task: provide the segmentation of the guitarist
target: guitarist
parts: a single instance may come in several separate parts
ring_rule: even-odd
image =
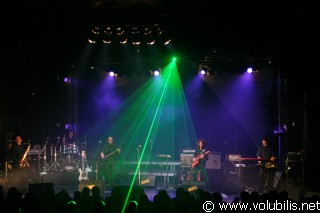
[[[197,141],[197,148],[195,152],[193,157],[192,168],[192,180],[195,181],[207,182],[206,165],[206,163],[208,159],[208,152],[206,149],[206,142],[204,139],[200,138]],[[200,174],[200,178],[198,178],[198,171]]]
[[[257,162],[260,166],[258,178],[259,186],[258,192],[262,192],[266,191],[267,192],[272,189],[273,183],[273,179],[276,171],[276,167],[272,168],[267,167],[266,165],[272,164],[276,165],[276,159],[277,159],[275,150],[273,148],[269,143],[269,142],[268,138],[262,138],[262,143],[260,147],[258,149],[256,154],[257,158],[261,159],[262,160]]]
[[[100,176],[104,181],[107,186],[112,186],[114,185],[114,181],[116,177],[116,171],[115,171],[119,158],[121,151],[121,149],[116,146],[113,142],[113,137],[109,136],[106,141],[108,142],[103,146],[103,147],[100,153],[100,157],[102,161],[102,167],[100,170]]]

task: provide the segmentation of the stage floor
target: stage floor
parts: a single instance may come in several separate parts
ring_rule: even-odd
[[[153,201],[154,196],[158,193],[158,191],[163,189],[167,191],[168,195],[172,198],[176,197],[175,196],[175,193],[176,187],[160,187],[152,186],[154,187],[147,186],[149,187],[143,187],[142,185],[142,187],[144,191],[147,195],[149,199],[149,200]],[[55,193],[59,192],[62,190],[67,191],[70,197],[73,197],[73,193],[79,189],[79,186],[75,186],[69,185],[62,186],[54,185],[54,189]],[[225,202],[232,202],[234,198],[238,196],[238,194],[228,194],[221,192],[220,192]],[[111,196],[111,188],[107,188],[101,193],[103,197],[106,197]]]
[[[163,180],[163,177],[157,177],[153,179],[151,178],[149,183],[146,185],[141,185],[151,201],[160,189],[165,189],[168,193],[170,197],[174,197],[176,188],[181,186],[186,189],[188,189],[195,186],[209,192],[220,192],[226,202],[230,202],[244,190],[249,191],[254,190],[255,186],[248,186],[245,181],[240,181],[235,177],[232,176],[228,177],[220,176],[221,174],[217,173],[210,178],[211,186],[204,188],[204,184],[192,182],[184,181],[178,183],[173,181],[173,179],[167,183],[163,182],[159,182],[159,180]],[[111,188],[102,184],[102,181],[96,179],[96,174],[92,171],[88,176],[89,180],[79,182],[79,172],[75,171],[73,172],[48,172],[43,175],[38,175],[37,173],[33,173],[28,183],[30,190],[30,185],[40,188],[47,187],[48,184],[52,184],[55,193],[59,192],[63,190],[67,191],[70,196],[73,197],[73,193],[78,190],[81,191],[84,186],[89,185],[97,185],[101,188],[101,192],[104,197],[111,195]],[[303,188],[303,182],[299,180],[288,180],[284,179],[279,182],[277,189],[278,191],[287,190],[291,198],[295,199],[299,199],[299,194]],[[4,189],[4,193],[11,187],[16,185],[14,183],[10,183],[10,175],[7,181],[0,182]],[[117,184],[120,186],[129,187],[131,182],[126,181]],[[141,180],[149,177],[142,176]],[[132,175],[128,178],[131,179]]]

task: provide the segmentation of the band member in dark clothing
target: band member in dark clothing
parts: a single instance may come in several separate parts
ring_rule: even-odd
[[[68,145],[76,144],[76,139],[75,132],[71,130],[69,131],[64,135],[62,140],[63,144]]]
[[[4,161],[5,162],[7,167],[7,171],[12,171],[13,169],[12,151],[13,150],[14,142],[14,141],[12,142],[8,142],[7,146],[3,153]]]
[[[259,186],[258,192],[268,191],[272,189],[275,172],[277,167],[276,166],[276,153],[272,146],[271,147],[267,138],[263,138],[262,140],[262,144],[258,149],[256,154],[257,158],[261,159],[261,161],[258,161],[259,165],[260,165],[259,176],[258,175],[259,181]]]
[[[27,189],[28,169],[29,167],[30,169],[30,165],[28,162],[28,156],[27,154],[28,150],[28,146],[30,149],[30,144],[24,144],[20,135],[19,135],[15,137],[15,142],[12,149],[12,154],[13,178],[13,182],[21,191],[25,191]]]
[[[113,186],[117,175],[116,166],[117,168],[117,161],[119,160],[120,152],[121,154],[121,149],[116,146],[113,142],[113,137],[109,136],[107,139],[107,143],[105,144],[104,145],[100,153],[100,157],[102,162],[102,167],[100,170],[100,177],[105,180],[106,185]]]
[[[197,181],[206,182],[207,180],[206,167],[206,163],[208,159],[208,154],[209,152],[210,151],[206,150],[206,141],[203,139],[201,138],[197,140],[197,146],[198,146],[195,152],[193,157],[192,168],[192,177],[193,181]],[[198,174],[199,175],[199,179],[198,176]]]

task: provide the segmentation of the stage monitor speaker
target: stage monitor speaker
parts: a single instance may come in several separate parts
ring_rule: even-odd
[[[208,156],[208,161],[206,163],[206,169],[219,169],[220,171],[221,167],[221,154],[219,153],[209,153]]]
[[[99,187],[101,192],[104,192],[105,190],[105,186],[103,181],[101,180],[81,180],[79,184],[78,191],[82,191],[84,187],[89,187],[91,190],[94,186],[98,186]]]
[[[29,184],[29,193],[37,196],[41,196],[44,192],[45,193],[49,192],[54,193],[54,184],[52,183],[31,183],[33,184]]]
[[[141,175],[140,178],[140,182],[140,186],[155,186],[155,175]],[[137,176],[136,183],[135,185],[139,185],[138,183],[139,183],[138,177]]]
[[[205,187],[205,182],[201,182],[187,181],[182,181],[181,186],[182,187],[188,191],[189,192],[194,192],[198,189],[206,190]]]

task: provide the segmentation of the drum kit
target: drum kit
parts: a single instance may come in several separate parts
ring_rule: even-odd
[[[46,147],[46,143],[44,148],[46,150],[43,152],[44,156],[43,158],[44,160],[43,172],[41,173],[46,173],[47,171],[66,172],[73,172],[77,170],[81,164],[81,150],[79,150],[79,146],[74,142],[74,143],[67,144],[63,144],[59,146],[52,144],[51,143],[50,150],[50,160],[49,165],[46,161],[46,153],[47,155]],[[58,145],[59,143],[59,139],[57,143]]]

